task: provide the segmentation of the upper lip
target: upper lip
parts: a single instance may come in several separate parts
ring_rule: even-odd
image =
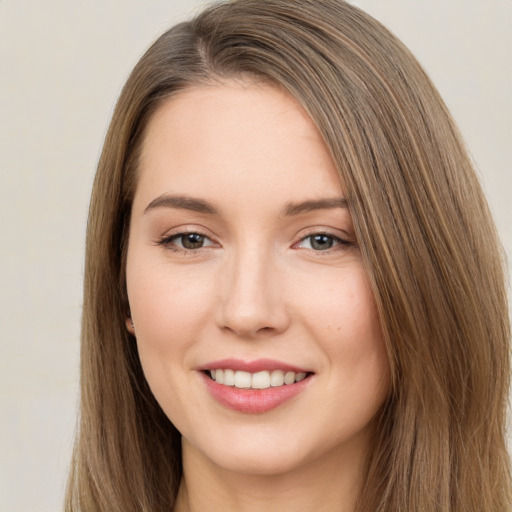
[[[210,362],[199,368],[201,371],[221,369],[231,369],[235,371],[243,371],[251,373],[256,373],[262,371],[267,371],[280,370],[298,373],[311,373],[311,371],[291,364],[276,360],[264,358],[251,361],[247,361],[233,358],[228,358]]]

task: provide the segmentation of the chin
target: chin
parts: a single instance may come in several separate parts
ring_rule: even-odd
[[[200,456],[214,466],[225,471],[245,475],[273,476],[293,471],[305,463],[308,457],[300,448],[300,444],[293,442],[285,443],[281,435],[278,440],[272,440],[264,436],[248,436],[244,439],[236,438],[236,436],[224,436],[222,442],[212,439],[203,446],[194,446],[183,438],[183,449],[184,457],[191,456]]]
[[[275,450],[270,450],[250,449],[246,448],[245,450],[233,450],[226,454],[220,454],[212,460],[220,467],[224,470],[242,475],[265,476],[275,476],[290,473],[302,466],[304,462],[297,453],[289,454]]]

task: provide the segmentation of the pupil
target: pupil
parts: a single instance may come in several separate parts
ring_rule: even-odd
[[[313,249],[321,250],[325,250],[331,248],[333,244],[333,238],[327,235],[316,235],[312,237],[311,241],[311,245]]]
[[[183,236],[182,237],[182,244],[184,248],[189,249],[201,248],[204,242],[204,238],[203,236],[196,233],[190,233]]]

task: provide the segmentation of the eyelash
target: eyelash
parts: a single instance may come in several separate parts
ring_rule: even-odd
[[[187,254],[188,253],[196,253],[200,249],[208,248],[215,245],[215,242],[212,241],[210,237],[198,231],[184,231],[172,234],[172,235],[162,237],[161,239],[157,241],[157,244],[162,246],[174,252]],[[175,240],[183,239],[186,235],[195,235],[211,242],[209,245],[205,246],[198,247],[194,249],[187,248],[182,246],[181,247],[176,245]]]
[[[210,237],[198,231],[184,231],[163,237],[157,241],[157,244],[166,248],[174,252],[186,254],[197,253],[199,250],[215,246],[216,242],[212,241]],[[301,248],[299,245],[309,240],[310,247],[305,249],[311,250],[316,253],[322,254],[329,254],[335,251],[344,250],[357,246],[353,241],[339,237],[331,233],[319,231],[310,233],[302,237],[298,242],[293,245],[294,248]],[[192,249],[176,245],[175,241],[183,238],[188,235],[195,235],[211,242],[207,245]],[[314,237],[325,237],[332,240],[332,246],[322,250],[315,250],[312,246]]]
[[[328,232],[313,232],[301,238],[298,243],[294,244],[294,247],[305,242],[309,240],[309,249],[316,253],[323,254],[328,254],[337,251],[341,250],[345,250],[351,247],[354,247],[355,245],[352,241],[340,237]],[[314,242],[313,243],[313,239],[319,237],[324,237],[329,239],[332,241],[332,245],[326,249],[315,250],[312,246]]]

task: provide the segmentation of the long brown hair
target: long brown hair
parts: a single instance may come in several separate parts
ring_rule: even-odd
[[[131,204],[137,180],[137,160],[146,124],[161,102],[187,87],[240,77],[269,81],[294,96],[311,116],[332,155],[348,200],[357,236],[379,312],[393,379],[391,394],[378,418],[378,430],[357,508],[362,512],[421,512],[506,511],[511,507],[511,484],[505,440],[506,405],[509,382],[509,349],[510,329],[500,245],[483,194],[456,127],[437,91],[409,51],[375,19],[341,0],[238,0],[212,5],[191,21],[176,26],[160,37],[137,64],[121,93],[104,145],[92,193],[87,238],[82,329],[80,420],[66,501],[66,511],[169,511],[173,506],[181,476],[180,436],[154,399],[143,376],[135,343],[124,327],[128,311],[124,269]]]

